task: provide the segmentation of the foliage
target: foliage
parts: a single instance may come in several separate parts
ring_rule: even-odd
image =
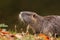
[[[56,40],[60,40],[60,38],[56,38],[54,39],[54,37],[50,37],[50,38],[47,36],[43,34],[39,34],[37,35],[35,34],[33,35],[29,33],[23,33],[25,32],[19,33],[12,33],[8,31],[5,31],[1,30],[0,33],[0,40]]]
[[[0,27],[8,27],[8,25],[2,24],[0,24]]]

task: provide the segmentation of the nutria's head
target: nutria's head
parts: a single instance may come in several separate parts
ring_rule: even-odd
[[[21,20],[22,21],[28,23],[32,23],[35,22],[33,23],[37,22],[37,14],[35,12],[23,11],[21,13],[20,11],[19,17]]]

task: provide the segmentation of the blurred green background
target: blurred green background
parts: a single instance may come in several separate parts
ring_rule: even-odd
[[[14,28],[16,24],[17,27],[16,28],[18,32],[19,32],[20,28],[25,28],[27,26],[21,22],[18,17],[20,11],[33,11],[39,14],[40,15],[44,16],[45,15],[60,15],[60,0],[0,0],[0,23],[3,23],[8,25],[8,27],[9,25],[8,30],[14,30],[15,28]]]

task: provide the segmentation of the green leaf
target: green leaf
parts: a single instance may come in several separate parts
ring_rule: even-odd
[[[0,24],[0,27],[8,27],[8,25],[2,24]]]

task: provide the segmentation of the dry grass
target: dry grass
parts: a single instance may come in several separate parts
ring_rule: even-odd
[[[57,38],[49,37],[43,34],[37,34],[39,35],[35,34],[33,35],[28,32],[24,33],[25,32],[19,33],[12,33],[8,31],[6,31],[0,30],[0,40],[60,40],[60,38]]]

